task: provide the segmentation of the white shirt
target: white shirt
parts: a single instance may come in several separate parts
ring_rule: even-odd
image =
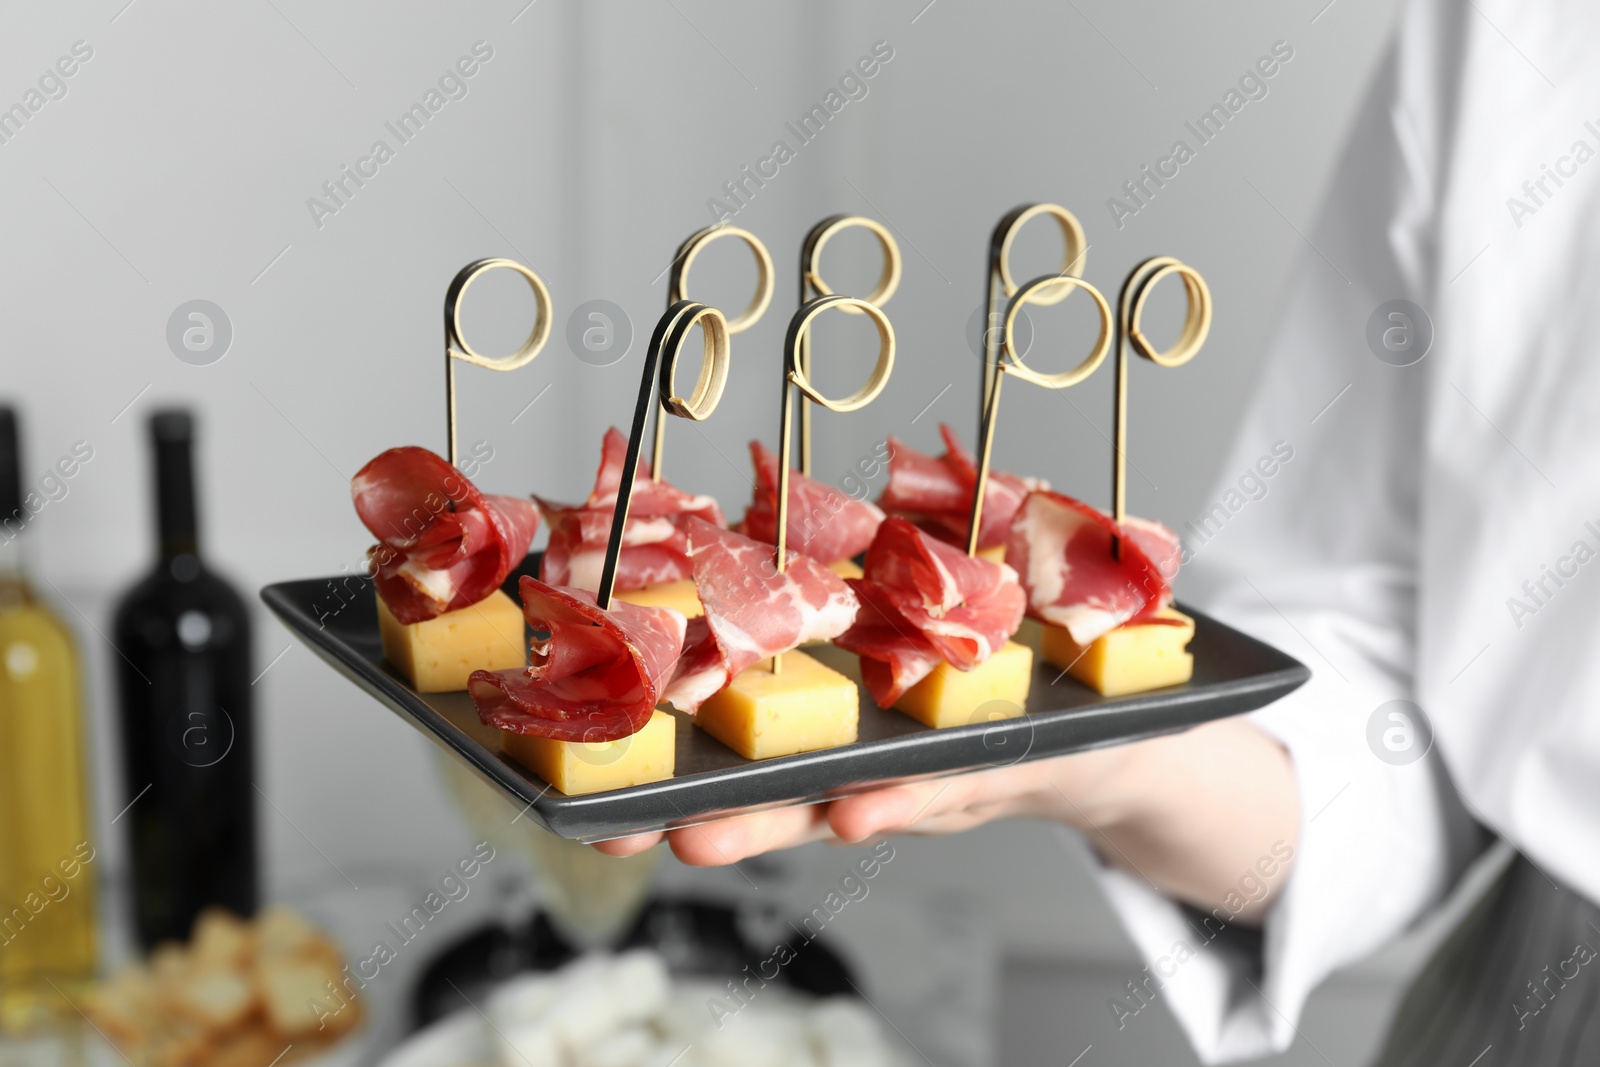
[[[1261,965],[1205,950],[1176,967],[1161,994],[1207,1062],[1264,1054],[1288,1046],[1307,996],[1326,975],[1392,939],[1446,894],[1477,843],[1470,812],[1575,891],[1600,902],[1600,386],[1600,5],[1588,0],[1417,0],[1404,10],[1397,40],[1361,112],[1306,254],[1217,499],[1280,440],[1294,449],[1259,500],[1246,503],[1195,549],[1187,593],[1198,606],[1299,656],[1316,674],[1304,689],[1255,716],[1292,754],[1301,793],[1301,837],[1293,870],[1265,925]],[[1106,890],[1152,965],[1197,934],[1177,908],[1134,879],[1106,871]],[[1435,326],[1431,352],[1411,367],[1380,362],[1365,339],[1372,312],[1395,298],[1421,305]],[[1373,754],[1405,743],[1403,723],[1384,716],[1369,747],[1369,721],[1382,703],[1413,700],[1433,723],[1434,747],[1426,758],[1396,766]]]

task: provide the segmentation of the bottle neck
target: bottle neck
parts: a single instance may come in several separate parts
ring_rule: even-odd
[[[194,478],[191,442],[185,440],[161,440],[156,443],[156,462],[158,541],[161,562],[170,564],[186,557],[197,558],[199,552]]]
[[[11,523],[0,525],[0,580],[10,579],[19,580],[23,577],[26,570],[24,543],[25,529],[19,529],[20,525],[14,518]]]
[[[31,588],[28,579],[25,555],[24,530],[20,530],[14,519],[11,524],[0,526],[0,613],[12,611],[27,604],[32,598]]]

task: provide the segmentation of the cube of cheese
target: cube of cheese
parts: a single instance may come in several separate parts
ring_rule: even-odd
[[[1041,626],[1041,653],[1045,659],[1103,696],[1116,696],[1153,690],[1190,681],[1193,670],[1193,656],[1185,650],[1195,632],[1195,620],[1169,607],[1160,611],[1160,617],[1172,621],[1120,626],[1085,646],[1078,645],[1064,628],[1049,625]]]
[[[635,590],[619,591],[615,593],[616,598],[641,606],[674,608],[690,619],[702,615],[704,610],[692,579],[683,579],[674,582],[662,583]]]
[[[675,718],[668,712],[657,709],[643,728],[633,735],[609,742],[569,742],[507,732],[502,734],[502,750],[513,759],[538,775],[554,789],[568,796],[582,795],[669,779],[674,775],[676,747]]]
[[[861,578],[865,575],[863,569],[852,559],[843,559],[827,564],[840,578]]]
[[[1006,553],[1005,544],[1001,544],[979,549],[977,553],[977,557],[996,563],[1004,563]]]
[[[468,678],[475,671],[509,669],[525,666],[528,646],[524,632],[524,616],[521,607],[503,591],[498,590],[485,600],[416,624],[400,624],[379,597],[378,612],[384,659],[421,694],[466,690]]]
[[[926,677],[908,689],[893,707],[926,725],[937,729],[1021,715],[1032,682],[1033,649],[1014,641],[1009,641],[986,661],[969,671],[962,671],[943,661]]]
[[[782,655],[780,673],[772,673],[770,659],[739,672],[728,686],[707,700],[695,716],[695,724],[747,759],[763,759],[838,746],[856,741],[859,718],[859,688],[852,680],[803,653],[792,650]]]

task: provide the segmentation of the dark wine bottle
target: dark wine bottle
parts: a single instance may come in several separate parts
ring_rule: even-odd
[[[193,456],[194,422],[188,411],[160,411],[150,419],[157,501],[159,555],[155,568],[128,591],[117,609],[115,623],[126,812],[121,817],[130,839],[134,884],[135,929],[146,950],[163,940],[187,938],[197,913],[214,904],[248,917],[257,904],[257,875],[250,621],[243,600],[227,582],[206,568],[200,557]]]

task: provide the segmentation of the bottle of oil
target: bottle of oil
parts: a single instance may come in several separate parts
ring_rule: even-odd
[[[22,553],[33,515],[47,497],[47,487],[24,489],[15,411],[0,405],[0,1033],[27,1030],[76,1013],[72,1006],[96,971],[95,849],[90,839],[85,740],[77,654],[69,630],[37,596],[25,573]],[[63,456],[61,464],[74,464],[83,457]],[[54,469],[43,478],[60,477]]]

